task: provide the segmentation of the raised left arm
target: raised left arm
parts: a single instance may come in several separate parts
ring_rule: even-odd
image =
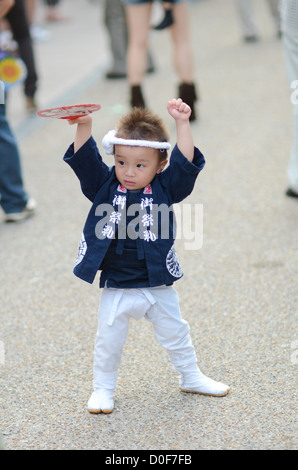
[[[194,156],[194,143],[190,123],[189,119],[191,114],[191,108],[179,98],[170,100],[168,104],[168,111],[170,115],[174,118],[176,123],[177,141],[178,148],[187,159],[192,163]]]

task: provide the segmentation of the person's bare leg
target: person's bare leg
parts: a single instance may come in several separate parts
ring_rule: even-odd
[[[191,45],[189,11],[187,1],[182,3],[176,4],[173,7],[174,24],[171,28],[171,32],[174,45],[174,66],[181,82],[189,83],[193,83],[194,79],[194,72],[193,59]]]
[[[129,35],[127,59],[127,67],[128,79],[131,90],[131,105],[144,107],[145,105],[141,88],[142,82],[147,69],[148,47],[148,42],[152,4],[142,4],[140,5],[127,6],[126,9]]]
[[[128,73],[128,77],[130,85],[136,85],[141,84],[147,67],[147,57],[148,41],[150,20],[152,7],[151,4],[140,4],[126,7],[129,35],[128,52],[127,57]]]
[[[174,45],[174,54],[173,58],[174,66],[180,81],[178,93],[180,98],[188,104],[191,108],[192,112],[190,120],[192,121],[196,119],[195,103],[197,99],[197,94],[194,79],[194,66],[191,42],[189,8],[187,2],[185,2],[173,5],[174,25],[170,28]]]
[[[26,0],[25,5],[26,5],[26,9],[29,25],[32,25],[34,22],[35,18],[36,4],[36,0]]]

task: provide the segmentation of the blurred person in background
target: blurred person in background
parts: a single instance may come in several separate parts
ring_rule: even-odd
[[[51,22],[62,21],[68,18],[62,15],[59,11],[60,0],[44,0],[44,1],[46,8],[46,13],[45,17],[47,21]]]
[[[257,42],[259,38],[259,35],[254,14],[252,0],[236,0],[236,6],[238,11],[243,38],[245,42]],[[279,9],[280,0],[267,0],[268,4],[274,23],[275,28],[277,36],[280,37],[281,35],[280,12]]]
[[[0,205],[5,214],[5,222],[18,222],[28,218],[34,214],[36,206],[35,200],[28,195],[24,188],[22,173],[19,150],[17,144],[5,115],[5,104],[0,101]],[[0,19],[12,8],[17,0],[0,0]]]
[[[126,78],[127,74],[126,60],[128,43],[128,32],[125,9],[122,0],[105,0],[104,7],[104,11],[105,25],[109,34],[110,44],[113,61],[111,68],[106,74],[106,78],[111,79],[117,79]],[[153,60],[149,52],[148,55],[148,65],[147,72],[154,72]]]
[[[123,0],[126,10],[129,34],[128,55],[127,61],[128,77],[130,88],[130,103],[132,107],[146,107],[145,101],[142,89],[142,84],[147,64],[147,55],[151,16],[153,0]],[[179,85],[178,96],[191,107],[192,112],[190,120],[192,121],[196,119],[195,103],[197,99],[197,95],[194,80],[194,69],[191,46],[189,13],[187,0],[169,0],[163,3],[165,8],[172,8],[173,20],[173,24],[169,27],[174,46],[174,67],[179,78]]]
[[[26,0],[26,8],[30,31],[31,36],[34,41],[45,41],[49,40],[51,35],[49,31],[46,30],[36,22],[36,16],[37,0]]]
[[[104,5],[104,21],[109,35],[111,52],[113,59],[113,63],[111,69],[106,73],[106,78],[126,78],[126,59],[128,36],[127,25],[126,21],[125,10],[121,0],[105,0]]]
[[[294,139],[288,167],[288,175],[290,186],[286,192],[286,195],[290,197],[298,198],[298,0],[282,0],[281,4],[282,22],[282,28],[285,57],[289,80],[292,88],[294,89],[291,99],[294,109]]]
[[[38,79],[32,41],[25,3],[24,0],[14,0],[13,5],[5,16],[5,17],[8,22],[15,40],[18,46],[18,51],[21,58],[25,63],[27,70],[27,77],[24,84],[24,92],[26,100],[26,104],[28,111],[35,111],[37,107],[35,99],[37,88],[37,83]]]

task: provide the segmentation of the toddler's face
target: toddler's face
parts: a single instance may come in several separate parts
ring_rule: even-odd
[[[138,190],[146,187],[154,178],[156,174],[161,172],[167,164],[166,160],[162,162],[159,161],[158,151],[156,149],[145,147],[138,147],[122,145],[115,145],[115,170],[118,181],[128,190]]]

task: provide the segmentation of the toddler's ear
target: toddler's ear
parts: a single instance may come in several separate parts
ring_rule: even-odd
[[[168,162],[168,160],[166,160],[162,161],[159,165],[159,167],[157,171],[157,174],[160,174],[164,169]]]

